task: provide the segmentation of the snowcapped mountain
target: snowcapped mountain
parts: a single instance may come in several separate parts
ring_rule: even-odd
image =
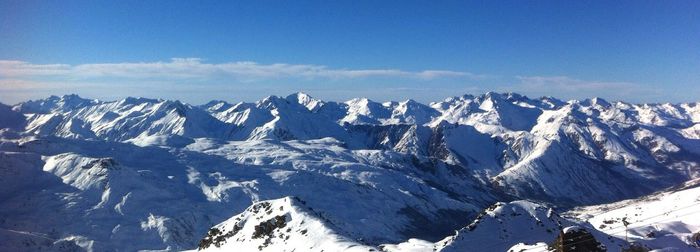
[[[316,139],[326,137],[343,138],[346,133],[341,126],[322,115],[314,112],[325,104],[302,93],[296,93],[285,98],[274,96],[270,96],[255,103],[239,103],[235,105],[231,105],[224,102],[212,102],[199,107],[209,112],[218,119],[224,122],[235,126],[230,139],[239,140],[255,140],[264,139],[287,140],[297,140]]]
[[[53,112],[65,112],[81,108],[87,106],[99,104],[101,101],[94,100],[90,100],[79,97],[78,95],[73,94],[71,95],[65,95],[60,97],[56,96],[52,96],[44,99],[33,101],[31,100],[15,105],[14,110],[23,113],[34,113],[45,114]]]
[[[110,141],[145,140],[159,136],[166,137],[173,136],[226,138],[231,133],[232,127],[214,118],[209,114],[195,107],[175,101],[158,100],[141,98],[127,98],[122,100],[110,102],[102,102],[83,99],[73,95],[59,97],[51,97],[42,101],[32,101],[16,105],[13,109],[26,115],[28,123],[25,133],[43,136],[55,136],[65,138],[92,139],[98,139]]]
[[[253,103],[214,101],[197,107],[177,101],[129,97],[118,101],[90,100],[71,95],[0,106],[0,241],[0,250],[173,250],[194,249],[208,236],[208,250],[225,250],[231,246],[277,251],[281,247],[302,250],[429,250],[458,251],[471,247],[477,239],[483,247],[499,245],[495,250],[542,248],[537,242],[551,243],[564,228],[575,225],[565,235],[584,233],[597,238],[604,247],[625,245],[616,238],[604,237],[595,220],[562,218],[551,214],[548,205],[563,209],[618,201],[647,195],[700,178],[700,106],[696,103],[672,104],[631,104],[594,98],[581,101],[563,101],[550,97],[532,98],[512,93],[457,96],[426,105],[412,100],[380,103],[359,97],[345,102],[321,101],[301,92],[284,97],[270,96]],[[672,234],[693,232],[692,226]]]

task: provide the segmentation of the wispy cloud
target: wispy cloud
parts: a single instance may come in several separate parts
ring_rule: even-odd
[[[576,79],[565,76],[517,76],[517,79],[520,80],[520,86],[525,88],[536,89],[551,89],[574,92],[577,91],[598,91],[607,89],[611,89],[634,90],[635,88],[639,88],[639,85],[631,82],[615,82],[593,81],[588,81]]]
[[[617,99],[641,100],[655,98],[660,91],[650,87],[639,83],[627,82],[584,80],[573,78],[566,76],[516,76],[517,82],[513,85],[502,87],[507,90],[525,93],[544,95],[549,95],[561,98],[571,98],[602,97]]]
[[[10,103],[39,98],[54,94],[76,93],[93,98],[108,99],[121,96],[141,96],[176,99],[181,99],[197,103],[212,99],[241,99],[250,101],[272,94],[279,94],[317,88],[326,88],[330,90],[352,90],[360,96],[369,96],[373,93],[381,93],[389,98],[396,98],[407,91],[389,90],[397,86],[418,86],[434,93],[435,84],[461,83],[491,79],[495,76],[477,74],[465,71],[437,70],[425,70],[413,71],[398,69],[359,69],[337,68],[322,65],[277,63],[267,64],[245,61],[210,63],[198,58],[174,58],[167,61],[77,64],[38,64],[24,61],[10,60],[0,60],[0,101]],[[333,97],[341,97],[338,93]]]
[[[435,70],[409,71],[394,69],[336,69],[320,65],[290,64],[277,63],[273,64],[262,64],[244,61],[213,64],[198,58],[174,58],[168,61],[125,63],[106,63],[71,65],[67,64],[37,64],[21,61],[0,61],[0,77],[9,78],[55,77],[69,79],[82,79],[106,77],[115,78],[134,78],[138,79],[147,78],[178,78],[182,79],[193,78],[201,79],[223,77],[233,78],[241,80],[251,80],[285,78],[308,78],[345,79],[379,77],[410,78],[429,80],[443,78],[455,78],[478,79],[488,78],[490,76],[461,71]]]
[[[465,71],[433,70],[412,71],[397,69],[358,69],[336,68],[321,65],[276,63],[266,64],[246,61],[210,63],[198,58],[174,58],[168,61],[79,64],[38,64],[22,61],[0,60],[0,101],[15,102],[30,98],[37,98],[49,94],[76,93],[104,98],[107,94],[125,96],[156,96],[162,98],[169,95],[184,99],[197,95],[206,98],[247,94],[262,97],[274,92],[292,92],[300,90],[316,90],[318,95],[341,98],[348,96],[366,96],[381,100],[392,99],[417,98],[423,100],[436,100],[464,93],[479,93],[489,91],[512,91],[534,96],[548,95],[566,99],[577,99],[595,96],[632,101],[655,101],[661,98],[662,91],[639,83],[614,81],[583,80],[566,76],[516,76],[508,78],[473,73]]]

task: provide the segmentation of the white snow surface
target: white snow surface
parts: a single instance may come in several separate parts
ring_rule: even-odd
[[[625,245],[623,240],[611,239],[605,234],[590,227],[578,227],[576,223],[560,217],[553,209],[528,201],[516,201],[508,203],[498,203],[486,209],[468,226],[457,231],[455,235],[446,238],[436,244],[436,249],[443,252],[454,251],[520,251],[515,249],[527,245],[532,245],[542,243],[553,243],[560,231],[567,232],[576,229],[586,229],[601,243],[610,251],[616,251]],[[525,251],[546,249],[546,246],[537,245]]]
[[[301,92],[284,97],[270,96],[254,103],[215,101],[198,106],[167,100],[130,97],[116,101],[87,100],[76,95],[56,96],[9,106],[0,104],[0,241],[0,250],[62,250],[117,251],[194,249],[210,228],[262,201],[297,198],[307,203],[298,211],[326,226],[317,235],[335,234],[339,243],[355,242],[357,247],[401,251],[458,248],[461,240],[490,240],[503,244],[498,250],[551,241],[551,233],[535,224],[533,237],[521,239],[515,230],[531,226],[530,219],[549,220],[541,216],[541,203],[565,209],[641,197],[700,178],[700,109],[697,103],[632,104],[595,98],[578,101],[562,101],[551,97],[531,98],[513,93],[458,96],[425,105],[412,100],[397,102],[376,102],[361,97],[344,102],[322,101]],[[690,233],[698,231],[696,222],[658,227],[661,239],[637,239],[650,246],[678,245]],[[486,225],[471,232],[464,231],[481,210],[500,200],[510,208],[497,210],[530,217],[484,219],[499,225]],[[688,195],[669,199],[663,206],[689,200],[695,191],[688,189]],[[590,225],[570,222],[588,229],[599,225],[593,218]],[[473,235],[491,228],[498,235]],[[443,241],[455,230],[460,230],[449,244]],[[312,239],[303,243],[320,245],[321,241]],[[646,236],[642,229],[632,236]]]
[[[372,251],[377,249],[363,244],[338,233],[332,228],[333,224],[309,208],[298,198],[287,197],[279,199],[257,202],[243,212],[213,227],[212,230],[220,230],[220,235],[210,235],[212,244],[200,245],[200,251],[332,251]]]
[[[577,208],[567,213],[568,216],[587,222],[599,230],[613,236],[623,239],[627,236],[630,241],[641,244],[650,249],[656,251],[697,251],[698,248],[693,246],[696,241],[692,241],[692,235],[700,231],[700,180],[693,180],[677,187],[662,192],[636,199],[628,200],[607,204]],[[623,220],[629,223],[626,230]]]

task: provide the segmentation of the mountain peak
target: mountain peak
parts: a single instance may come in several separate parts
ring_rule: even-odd
[[[491,91],[484,94],[479,97],[483,100],[489,99],[496,100],[505,100],[513,102],[520,101],[525,101],[529,99],[525,96],[514,92],[508,92],[500,93]]]
[[[345,103],[350,105],[351,104],[355,104],[359,105],[363,104],[365,105],[371,103],[375,103],[375,102],[367,98],[363,97],[356,97],[358,98],[353,98],[345,102]]]
[[[377,249],[363,245],[345,236],[336,230],[332,229],[333,225],[309,207],[305,206],[304,202],[295,197],[286,197],[277,199],[257,202],[250,206],[242,213],[210,229],[207,235],[199,243],[199,249],[203,251],[219,251],[223,250],[252,251],[339,251],[352,247],[354,251],[372,251]]]
[[[123,99],[118,101],[118,104],[125,105],[135,105],[143,103],[157,103],[162,101],[164,100],[159,99],[155,99],[139,97],[127,97]]]
[[[88,100],[86,99],[85,99],[76,94],[67,94],[60,96],[60,99],[63,100]]]
[[[69,94],[67,95],[57,96],[53,95],[47,98],[43,99],[36,100],[32,100],[25,102],[20,103],[14,106],[14,110],[24,113],[42,113],[40,114],[49,113],[55,111],[64,111],[71,110],[86,106],[93,104],[99,103],[99,100],[91,100],[82,98],[75,94]]]
[[[310,99],[314,99],[311,96],[306,93],[299,91],[300,92],[293,93],[288,95],[287,98],[292,99],[304,99],[302,100]]]
[[[211,113],[215,113],[222,112],[229,109],[234,106],[234,105],[222,100],[213,100],[205,104],[197,106],[198,107],[207,111]]]
[[[289,100],[280,97],[275,95],[270,95],[255,103],[260,107],[263,108],[274,108],[287,107],[290,102]]]
[[[611,105],[609,102],[602,98],[598,97],[593,97],[595,98],[587,99],[587,101],[592,105],[597,105],[605,107],[610,107]]]
[[[410,105],[421,104],[422,106],[422,104],[414,100],[409,98],[410,99],[405,100],[399,103]]]
[[[310,111],[314,112],[321,108],[320,107],[324,105],[324,102],[320,100],[316,99],[305,93],[301,92],[296,92],[298,93],[294,93],[287,96],[286,99],[290,101],[290,102],[297,103],[305,107]]]

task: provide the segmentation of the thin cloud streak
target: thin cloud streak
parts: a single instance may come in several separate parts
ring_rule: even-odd
[[[652,88],[648,86],[637,83],[629,82],[603,81],[594,81],[577,79],[566,76],[516,76],[517,82],[513,85],[501,87],[500,90],[514,91],[529,94],[547,95],[559,98],[572,99],[578,99],[592,97],[603,97],[617,99],[626,99],[631,101],[654,100],[659,99],[660,90]]]
[[[105,77],[138,79],[151,78],[202,79],[226,77],[242,80],[250,80],[288,78],[303,78],[314,79],[318,78],[331,79],[348,79],[377,77],[410,78],[428,80],[443,78],[485,79],[491,76],[459,71],[436,70],[408,71],[396,69],[335,69],[320,65],[290,64],[262,64],[244,61],[214,64],[206,63],[200,58],[174,58],[169,61],[126,63],[106,63],[71,65],[65,64],[34,64],[22,61],[0,60],[0,78],[28,78],[49,77],[69,79],[84,79]]]
[[[128,96],[157,96],[163,98],[175,96],[196,103],[204,101],[208,97],[224,98],[228,96],[250,100],[274,93],[304,90],[318,90],[319,94],[331,98],[340,98],[364,96],[382,100],[411,98],[424,101],[433,101],[465,93],[483,93],[489,91],[516,92],[532,96],[552,96],[563,99],[579,99],[597,96],[609,99],[637,102],[663,101],[665,91],[650,86],[632,82],[585,80],[564,76],[519,76],[505,77],[475,74],[468,72],[437,70],[409,71],[397,69],[357,69],[335,68],[319,65],[287,64],[263,64],[245,61],[210,64],[198,58],[174,58],[169,61],[81,64],[35,64],[23,61],[0,60],[0,102],[16,102],[29,98],[39,98],[45,94],[76,93],[103,97],[107,93]]]
[[[553,88],[557,90],[576,92],[574,91],[598,91],[608,89],[623,89],[632,90],[640,88],[639,84],[628,82],[614,82],[592,81],[588,81],[576,79],[565,76],[517,76],[516,78],[521,81],[520,86],[527,88],[537,89],[548,88]]]

